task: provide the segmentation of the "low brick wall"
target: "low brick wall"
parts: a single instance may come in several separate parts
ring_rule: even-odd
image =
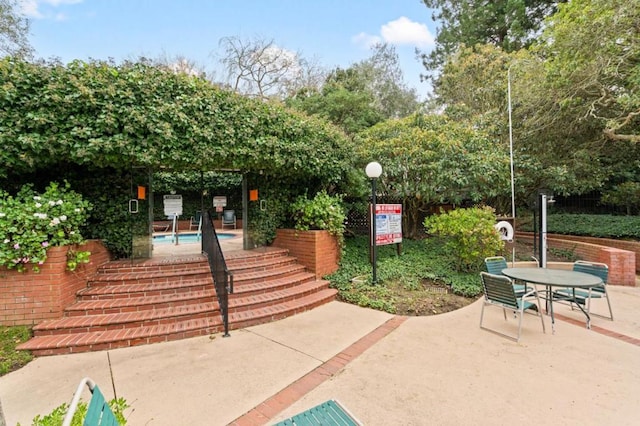
[[[21,272],[0,267],[0,325],[10,326],[17,325],[34,325],[46,319],[62,318],[64,309],[75,302],[77,291],[86,287],[88,278],[96,272],[99,266],[110,260],[110,255],[107,249],[100,241],[91,240],[77,249],[91,252],[90,262],[86,264],[80,264],[76,270],[72,272],[66,270],[67,252],[69,247],[52,247],[47,250],[47,260],[38,273],[31,271]]]
[[[547,244],[549,248],[559,249],[573,251],[580,259],[584,260],[604,263],[609,266],[609,274],[608,283],[613,285],[636,286],[637,259],[636,252],[608,246],[607,242],[616,240],[609,240],[593,238],[588,239],[589,242],[579,240],[574,237],[567,238],[563,235],[547,234]],[[515,238],[533,241],[533,233],[518,233]],[[600,244],[593,243],[598,241]]]
[[[303,265],[318,278],[334,272],[338,269],[338,263],[340,259],[340,251],[336,238],[331,235],[326,231],[298,231],[291,229],[278,229],[276,232],[276,237],[272,244],[273,246],[288,249],[291,256],[296,257],[299,263]]]

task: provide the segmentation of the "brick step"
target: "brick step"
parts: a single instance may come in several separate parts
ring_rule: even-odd
[[[326,288],[301,298],[294,299],[286,302],[271,306],[229,313],[229,325],[230,329],[239,329],[283,319],[290,316],[307,311],[335,300],[337,292],[336,289]]]
[[[39,336],[61,334],[69,334],[142,327],[155,325],[168,324],[191,318],[202,318],[212,315],[219,315],[218,306],[217,302],[208,302],[191,305],[122,313],[82,316],[65,317],[60,319],[43,322],[33,328],[34,335]]]
[[[163,294],[154,296],[132,297],[124,297],[105,299],[99,299],[81,300],[72,305],[65,310],[65,317],[108,314],[130,312],[180,306],[201,303],[209,301],[216,300],[216,294],[213,286],[207,285],[208,289],[204,290]]]
[[[289,253],[287,249],[272,247],[265,247],[247,251],[236,251],[224,254],[226,264],[229,269],[233,269],[239,267],[242,265],[251,264],[255,262],[259,262],[286,256],[288,256]]]
[[[187,279],[175,281],[168,280],[142,284],[134,284],[124,285],[120,284],[112,285],[104,285],[82,289],[77,294],[78,300],[103,300],[119,298],[133,298],[174,294],[205,290],[213,288],[213,279],[209,273],[207,277],[187,280]]]
[[[296,263],[293,264],[286,265],[265,271],[238,273],[233,272],[234,287],[235,285],[241,286],[249,284],[262,282],[266,280],[277,279],[291,276],[305,271],[305,267]]]
[[[61,335],[37,336],[20,345],[17,349],[24,350],[30,350],[36,356],[41,356],[76,353],[105,350],[183,339],[223,332],[222,318],[216,313],[202,318],[181,320],[173,323],[141,327]]]
[[[284,255],[272,258],[257,260],[255,262],[238,264],[239,265],[227,266],[229,270],[236,274],[253,273],[266,271],[293,264],[297,262],[296,258]]]
[[[275,291],[298,285],[308,281],[315,281],[316,279],[314,274],[303,271],[281,277],[277,277],[267,280],[251,282],[243,281],[238,282],[234,280],[234,292],[232,297],[241,297],[266,293],[271,291]]]
[[[88,283],[90,287],[94,287],[111,285],[146,284],[150,283],[173,282],[202,277],[210,276],[210,270],[208,265],[203,266],[199,265],[183,270],[177,269],[170,269],[166,270],[162,269],[155,271],[138,271],[122,273],[99,273],[90,279]]]
[[[154,259],[147,259],[139,261],[122,260],[112,261],[101,266],[98,271],[99,274],[124,273],[137,272],[151,272],[163,270],[188,270],[195,266],[201,266],[205,267],[209,264],[206,256],[199,254],[187,255],[179,257],[162,258]]]
[[[303,298],[313,293],[319,292],[328,287],[328,282],[323,280],[310,281],[291,287],[255,295],[238,295],[234,293],[229,296],[229,313],[243,311],[261,309],[267,307],[289,302],[293,300]]]

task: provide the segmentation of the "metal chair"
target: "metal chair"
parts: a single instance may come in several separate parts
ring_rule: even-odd
[[[502,256],[492,256],[484,259],[486,269],[488,273],[496,275],[502,275],[502,270],[508,268],[508,265],[505,258]],[[514,284],[514,289],[517,296],[521,296],[529,291],[533,290],[533,288],[524,284]]]
[[[535,288],[519,297],[518,297],[515,292],[512,280],[504,275],[496,275],[485,272],[480,273],[484,291],[484,299],[482,307],[480,322],[480,328],[489,331],[518,342],[521,335],[522,318],[526,310],[534,309],[541,320],[543,332],[546,333],[544,321],[541,311],[540,298]],[[519,315],[518,332],[517,337],[483,326],[484,310],[487,305],[502,307],[505,320],[507,320],[506,310],[508,309]],[[535,303],[531,302],[527,299],[535,299]]]
[[[202,215],[200,211],[196,211],[194,216],[191,217],[190,224],[190,230],[197,229],[199,232],[201,229],[202,219]]]
[[[565,288],[554,291],[554,295],[560,296],[563,299],[569,298],[570,305],[573,311],[573,303],[578,303],[587,306],[587,315],[595,315],[613,321],[613,316],[611,304],[607,290],[608,270],[608,265],[603,263],[583,261],[575,261],[573,265],[573,271],[586,273],[597,276],[602,280],[602,285],[590,288],[587,290],[581,289]],[[591,314],[591,299],[597,299],[599,298],[606,298],[610,315],[608,316],[596,313]]]
[[[234,229],[236,229],[236,218],[235,211],[233,210],[224,210],[223,213],[222,218],[221,229],[225,230],[225,226],[229,226],[233,228]]]
[[[70,426],[75,413],[85,385],[88,387],[92,395],[83,424],[84,425],[107,426],[118,426],[119,424],[115,416],[96,383],[88,377],[83,378],[78,386],[68,410],[63,420],[62,426]]]

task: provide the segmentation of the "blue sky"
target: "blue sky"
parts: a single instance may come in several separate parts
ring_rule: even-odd
[[[194,61],[208,72],[214,71],[218,80],[224,79],[217,57],[221,54],[219,39],[232,36],[248,40],[256,37],[274,41],[278,47],[300,53],[304,58],[314,59],[325,68],[345,67],[370,56],[369,45],[375,41],[385,41],[395,46],[407,85],[416,88],[422,97],[428,93],[429,85],[419,82],[419,75],[424,69],[413,53],[416,47],[426,51],[432,50],[436,27],[431,18],[431,11],[419,0],[21,0],[23,13],[31,19],[30,40],[39,58],[59,57],[65,63],[75,59],[134,59],[141,55],[152,58],[181,56]]]

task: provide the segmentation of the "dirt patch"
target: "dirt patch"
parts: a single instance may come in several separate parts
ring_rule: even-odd
[[[396,302],[396,312],[399,315],[414,316],[427,316],[440,314],[456,310],[475,302],[478,298],[469,298],[453,294],[448,286],[438,282],[429,280],[422,280],[420,289],[404,289],[400,283],[395,283],[388,288],[393,292]]]

